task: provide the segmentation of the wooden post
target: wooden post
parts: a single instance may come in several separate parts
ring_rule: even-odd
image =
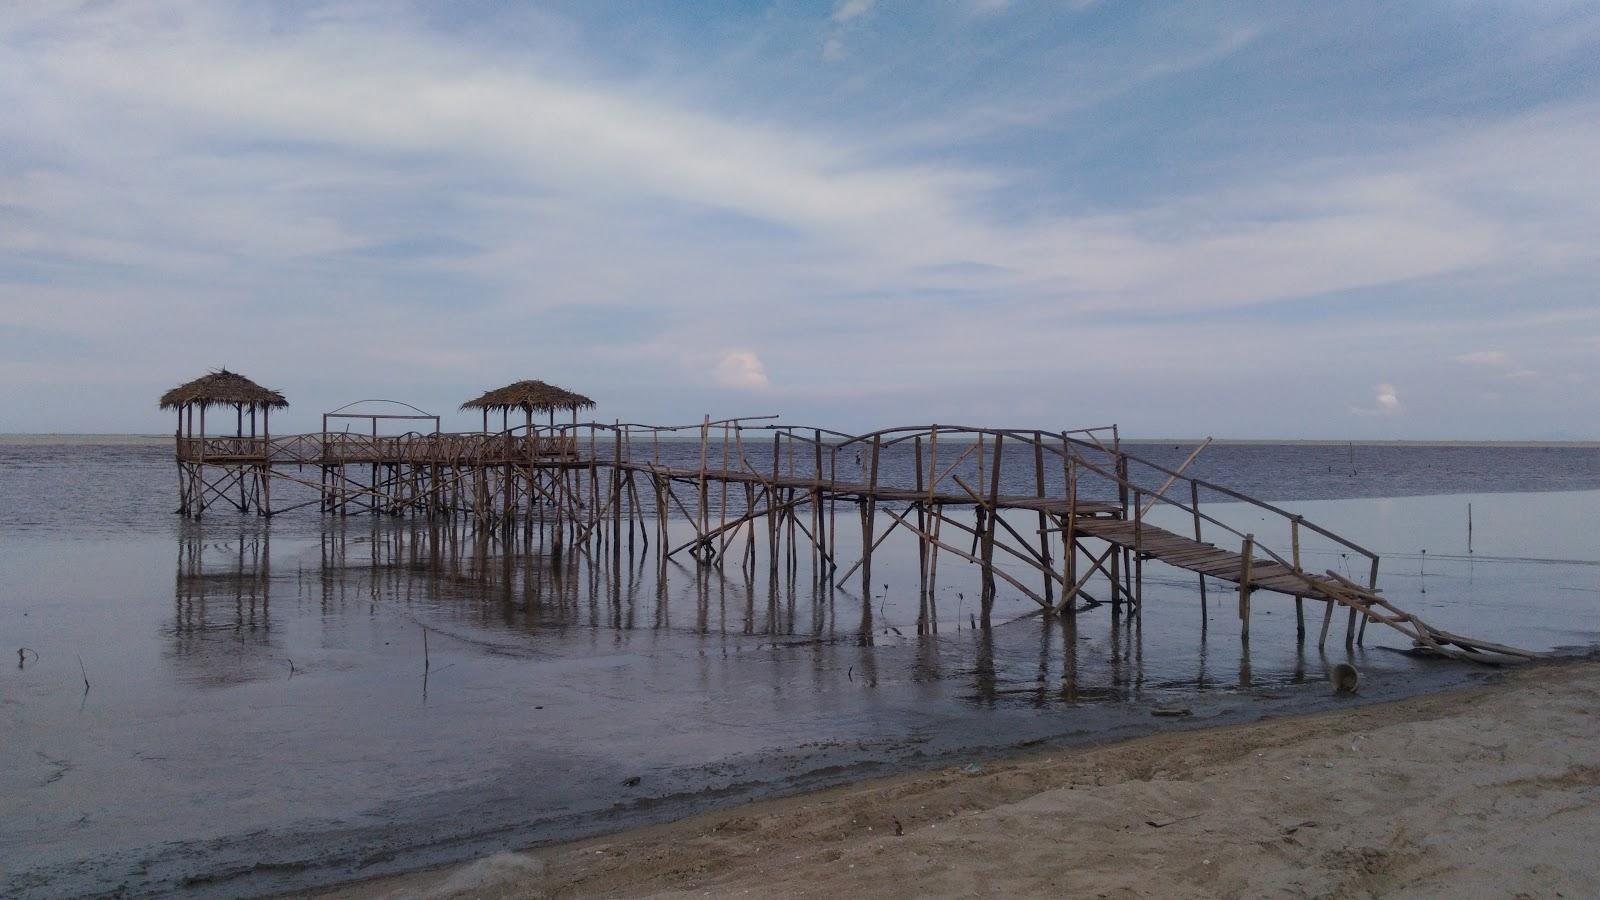
[[[261,411],[262,415],[262,447],[263,463],[260,476],[262,491],[262,499],[259,506],[260,514],[268,518],[272,515],[270,489],[272,470],[272,455],[269,423],[270,407],[263,406]],[[252,417],[252,429],[254,432],[254,417]]]
[[[816,562],[819,578],[827,568],[832,555],[830,551],[824,526],[823,494],[821,485],[823,481],[822,440],[820,429],[813,429],[815,473],[812,498],[813,516],[813,526],[816,548]]]
[[[772,453],[772,470],[771,479],[767,487],[767,496],[768,512],[767,517],[769,552],[769,578],[775,578],[778,572],[780,550],[777,482],[779,477],[780,459],[780,435],[776,430],[773,434]]]
[[[1133,557],[1134,579],[1135,588],[1133,597],[1134,613],[1142,616],[1142,577],[1143,545],[1143,508],[1140,502],[1142,493],[1135,487],[1132,494],[1135,519],[1134,524],[1134,550]]]
[[[875,513],[881,444],[881,436],[874,435],[871,453],[869,476],[866,493],[861,506],[863,544],[862,583],[862,602],[869,608],[872,600],[871,587],[871,558],[873,550],[873,534],[875,523]],[[864,616],[870,614],[864,611]]]
[[[1378,573],[1379,563],[1378,559],[1374,558],[1371,563],[1368,588],[1375,591]],[[1364,637],[1366,625],[1371,617],[1363,616],[1361,620],[1359,632],[1357,638],[1358,644],[1364,644]]]
[[[1191,507],[1193,515],[1194,538],[1197,543],[1203,543],[1202,532],[1202,521],[1199,509],[1200,502],[1198,482],[1191,478]],[[1208,613],[1207,588],[1204,573],[1197,573],[1202,603],[1202,629],[1205,630]]]
[[[1036,486],[1036,496],[1040,503],[1040,508],[1037,514],[1041,563],[1041,568],[1044,574],[1043,594],[1048,604],[1053,604],[1053,582],[1050,537],[1048,529],[1049,521],[1043,505],[1045,494],[1045,482],[1042,432],[1034,431],[1034,446]]]
[[[981,593],[981,603],[983,626],[987,629],[990,625],[991,614],[995,596],[995,582],[993,566],[993,550],[997,525],[999,488],[1000,484],[1004,434],[996,432],[995,437],[985,525],[982,538],[982,567],[983,589]]]
[[[727,512],[729,484],[727,474],[730,470],[731,461],[730,456],[731,447],[730,432],[730,423],[723,422],[724,433],[722,437],[723,453],[722,473],[719,479],[721,485],[719,519],[719,528],[727,524]],[[721,565],[721,556],[719,552],[718,565]],[[722,548],[726,546],[724,541]]]
[[[698,512],[699,520],[699,530],[702,536],[708,532],[707,456],[710,420],[709,414],[705,414],[701,429],[700,454],[700,463],[697,489],[699,506]],[[700,551],[694,555],[702,562],[707,561],[701,556],[710,548],[709,541],[703,541]]]
[[[176,411],[177,417],[175,432],[175,454],[178,476],[178,483],[180,494],[180,502],[179,513],[187,516],[188,508],[188,494],[184,478],[184,467],[185,452],[183,436],[184,406],[178,406]]]
[[[915,487],[919,500],[915,503],[918,534],[919,611],[917,628],[919,635],[926,632],[928,588],[928,544],[925,536],[928,528],[925,508],[920,499],[924,486],[922,439],[919,434],[914,440]]]
[[[206,456],[206,404],[202,402],[200,408],[200,434],[198,459],[195,468],[198,489],[197,496],[198,501],[195,512],[195,519],[202,518],[206,503],[206,484],[204,478],[204,463]]]
[[[1063,461],[1067,506],[1063,538],[1064,560],[1064,590],[1061,605],[1069,617],[1075,619],[1077,598],[1079,591],[1078,580],[1076,576],[1076,532],[1077,502],[1076,477],[1070,443],[1065,431],[1062,436]]]
[[[1248,644],[1249,637],[1251,581],[1253,564],[1253,534],[1247,534],[1243,541],[1241,551],[1241,576],[1239,588],[1239,615],[1241,622],[1241,641]]]
[[[1129,494],[1129,460],[1120,453],[1120,442],[1118,442],[1115,469],[1118,484],[1119,504],[1124,522],[1128,516]],[[1114,555],[1121,558],[1122,587],[1124,595],[1131,600],[1131,582],[1133,578],[1133,568],[1128,549],[1124,546],[1114,546]]]
[[[927,492],[923,508],[931,519],[928,524],[931,530],[927,547],[928,565],[928,577],[926,591],[930,628],[932,632],[937,633],[937,607],[936,603],[938,558],[940,548],[938,539],[942,528],[942,506],[936,506],[938,472],[938,442],[939,425],[935,424],[930,427],[928,476],[926,480]]]
[[[783,432],[788,452],[788,474],[790,485],[783,492],[785,516],[788,522],[787,535],[788,570],[792,579],[797,569],[797,512],[792,502],[794,498],[794,485],[796,468],[794,433],[787,429]]]
[[[1111,543],[1106,550],[1109,555],[1110,570],[1108,576],[1110,584],[1112,612],[1114,616],[1120,615],[1121,607],[1123,600],[1123,583],[1120,566],[1123,555],[1118,546]]]
[[[1303,572],[1301,561],[1300,550],[1300,537],[1299,528],[1302,517],[1296,514],[1291,521],[1292,562],[1295,573]],[[1297,593],[1294,597],[1297,627],[1297,644],[1303,644],[1305,637],[1304,596]]]
[[[610,501],[612,508],[613,554],[620,552],[621,540],[622,493],[622,433],[619,418],[614,423],[614,449],[611,479],[611,488],[612,496]],[[631,538],[631,518],[630,520],[630,540]]]

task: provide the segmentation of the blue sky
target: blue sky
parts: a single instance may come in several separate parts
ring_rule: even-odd
[[[1187,4],[1001,0],[664,3],[74,3],[39,1],[0,7],[0,431],[164,431],[153,401],[164,388],[224,365],[286,392],[294,406],[277,427],[314,426],[319,412],[365,396],[402,399],[446,414],[483,389],[530,376],[596,396],[598,418],[670,422],[765,412],[846,429],[929,421],[1061,427],[1120,421],[1132,434],[1361,438],[1586,438],[1600,435],[1600,7],[1539,2]]]

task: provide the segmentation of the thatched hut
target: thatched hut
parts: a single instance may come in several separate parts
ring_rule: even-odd
[[[516,409],[524,411],[526,425],[531,426],[533,412],[547,412],[552,428],[556,410],[570,410],[576,425],[578,410],[596,407],[596,402],[584,395],[538,380],[523,380],[487,392],[475,399],[462,404],[461,409],[478,409],[483,411],[484,432],[488,432],[488,416],[491,411],[501,411],[503,428],[508,428],[509,412]]]
[[[184,436],[186,418],[188,437],[196,437],[194,410],[200,410],[199,437],[206,436],[205,417],[207,408],[233,406],[236,410],[236,437],[244,437],[244,418],[248,410],[250,423],[249,437],[256,437],[256,414],[259,409],[262,415],[262,433],[264,437],[270,434],[268,417],[272,409],[286,408],[289,404],[280,392],[264,387],[241,375],[222,369],[171,389],[160,397],[159,408],[178,410],[178,437]]]

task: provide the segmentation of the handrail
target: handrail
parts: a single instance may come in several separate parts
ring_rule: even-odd
[[[896,426],[852,436],[838,446],[842,447],[855,442],[870,443],[873,438],[901,432],[907,432],[906,436],[889,441],[882,441],[880,446],[886,446],[936,431],[953,433],[1016,436],[1051,433],[1053,437],[1059,434],[1086,434],[1096,432],[1113,430],[1116,426],[1103,426],[1075,429],[1064,432],[1044,432],[1036,429],[1018,430],[977,426],[936,424],[909,426]]]
[[[1195,517],[1215,525],[1240,538],[1247,538],[1252,536],[1195,508],[1163,495],[1151,495],[1155,499],[1189,513]],[[1302,567],[1285,559],[1268,547],[1257,542],[1253,544],[1253,549],[1263,552],[1275,562],[1310,581],[1310,577]],[[1121,483],[1141,495],[1152,493],[1116,475],[1108,473],[1078,456],[1077,462],[1099,475]],[[1376,563],[1381,557],[1335,535],[1329,535],[1336,541],[1360,553]],[[1287,519],[1305,526],[1315,528],[1298,515],[1286,514]],[[1327,533],[1320,529],[1316,529],[1318,533]]]
[[[1276,506],[1206,480],[1186,475],[1140,457],[1121,451],[1103,451],[1124,459],[1141,464],[1162,473],[1199,486],[1206,489],[1269,511],[1286,519],[1298,521],[1300,525],[1317,534],[1335,541],[1370,559],[1379,559],[1377,554],[1337,534],[1306,520],[1301,516]],[[1071,442],[1085,446],[1093,446],[1073,439]],[[1126,486],[1134,487],[1129,481]]]

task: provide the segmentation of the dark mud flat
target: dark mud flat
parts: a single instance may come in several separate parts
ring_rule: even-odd
[[[475,785],[374,805],[353,822],[312,821],[198,842],[178,842],[25,871],[7,884],[8,895],[53,896],[69,894],[157,895],[175,892],[198,897],[269,895],[464,861],[500,851],[567,841],[676,819],[697,813],[879,776],[958,765],[982,768],[1014,753],[1115,741],[1151,733],[1239,723],[1390,700],[1499,678],[1497,674],[1436,663],[1368,687],[1359,698],[1335,698],[1320,675],[1251,687],[1217,686],[1199,692],[1179,685],[1149,685],[1149,697],[1161,703],[1070,702],[1058,699],[1045,708],[993,708],[978,718],[960,708],[961,701],[982,701],[972,693],[899,734],[826,741],[719,759],[705,764],[633,771],[615,756],[531,760],[489,773]],[[1181,701],[1193,714],[1178,719],[1153,716],[1152,710]],[[1038,687],[996,686],[993,698],[1039,695]],[[890,724],[903,726],[917,718],[901,708]],[[1061,695],[1060,684],[1047,686],[1043,693]]]

